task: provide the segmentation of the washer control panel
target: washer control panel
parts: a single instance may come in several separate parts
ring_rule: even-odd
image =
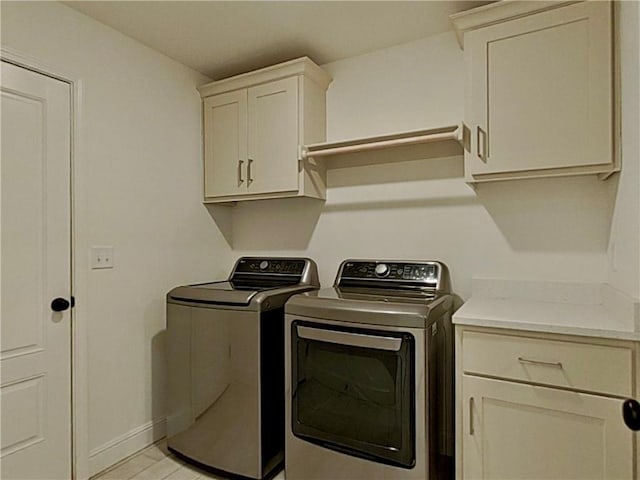
[[[373,282],[378,281],[391,281],[415,285],[417,283],[421,283],[430,286],[437,285],[440,278],[440,264],[437,262],[411,262],[389,261],[345,261],[339,275],[340,283],[343,279],[367,281]]]
[[[238,262],[234,270],[233,274],[240,273],[245,273],[271,275],[275,274],[298,275],[302,275],[306,262],[302,259],[289,259],[267,258],[241,258]]]

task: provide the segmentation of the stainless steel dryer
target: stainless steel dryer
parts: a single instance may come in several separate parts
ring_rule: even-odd
[[[397,261],[347,260],[341,264],[334,287],[293,296],[286,304],[285,338],[286,354],[286,480],[426,480],[453,478],[453,335],[451,321],[453,302],[446,265],[432,261]]]
[[[243,257],[237,261],[227,281],[177,287],[167,294],[168,404],[167,429],[168,447],[180,457],[220,474],[262,479],[275,475],[284,462],[284,304],[291,295],[319,288],[317,268],[312,260],[304,258],[267,258]]]

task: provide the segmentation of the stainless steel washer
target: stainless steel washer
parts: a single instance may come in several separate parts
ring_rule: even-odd
[[[284,452],[284,304],[291,295],[319,288],[317,268],[312,260],[304,258],[267,258],[245,257],[237,261],[228,281],[178,287],[167,294],[168,400],[167,432],[168,447],[180,457],[220,474],[257,479],[268,478],[276,473],[283,464]]]
[[[285,330],[286,366],[286,480],[414,480],[453,478],[453,340],[451,321],[453,302],[446,265],[432,261],[397,261],[347,260],[341,264],[334,287],[294,296],[286,303]]]

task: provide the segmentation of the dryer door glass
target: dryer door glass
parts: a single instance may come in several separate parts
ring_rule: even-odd
[[[409,333],[350,328],[295,320],[292,325],[292,430],[297,437],[348,454],[410,469],[415,465],[415,406],[414,363],[415,349],[413,336]]]

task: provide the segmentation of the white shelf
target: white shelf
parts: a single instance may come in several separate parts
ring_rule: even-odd
[[[328,142],[306,145],[301,147],[299,156],[300,160],[352,153],[391,148],[410,145],[457,141],[462,145],[462,127],[458,125],[444,127],[391,134],[385,135],[333,142]]]

